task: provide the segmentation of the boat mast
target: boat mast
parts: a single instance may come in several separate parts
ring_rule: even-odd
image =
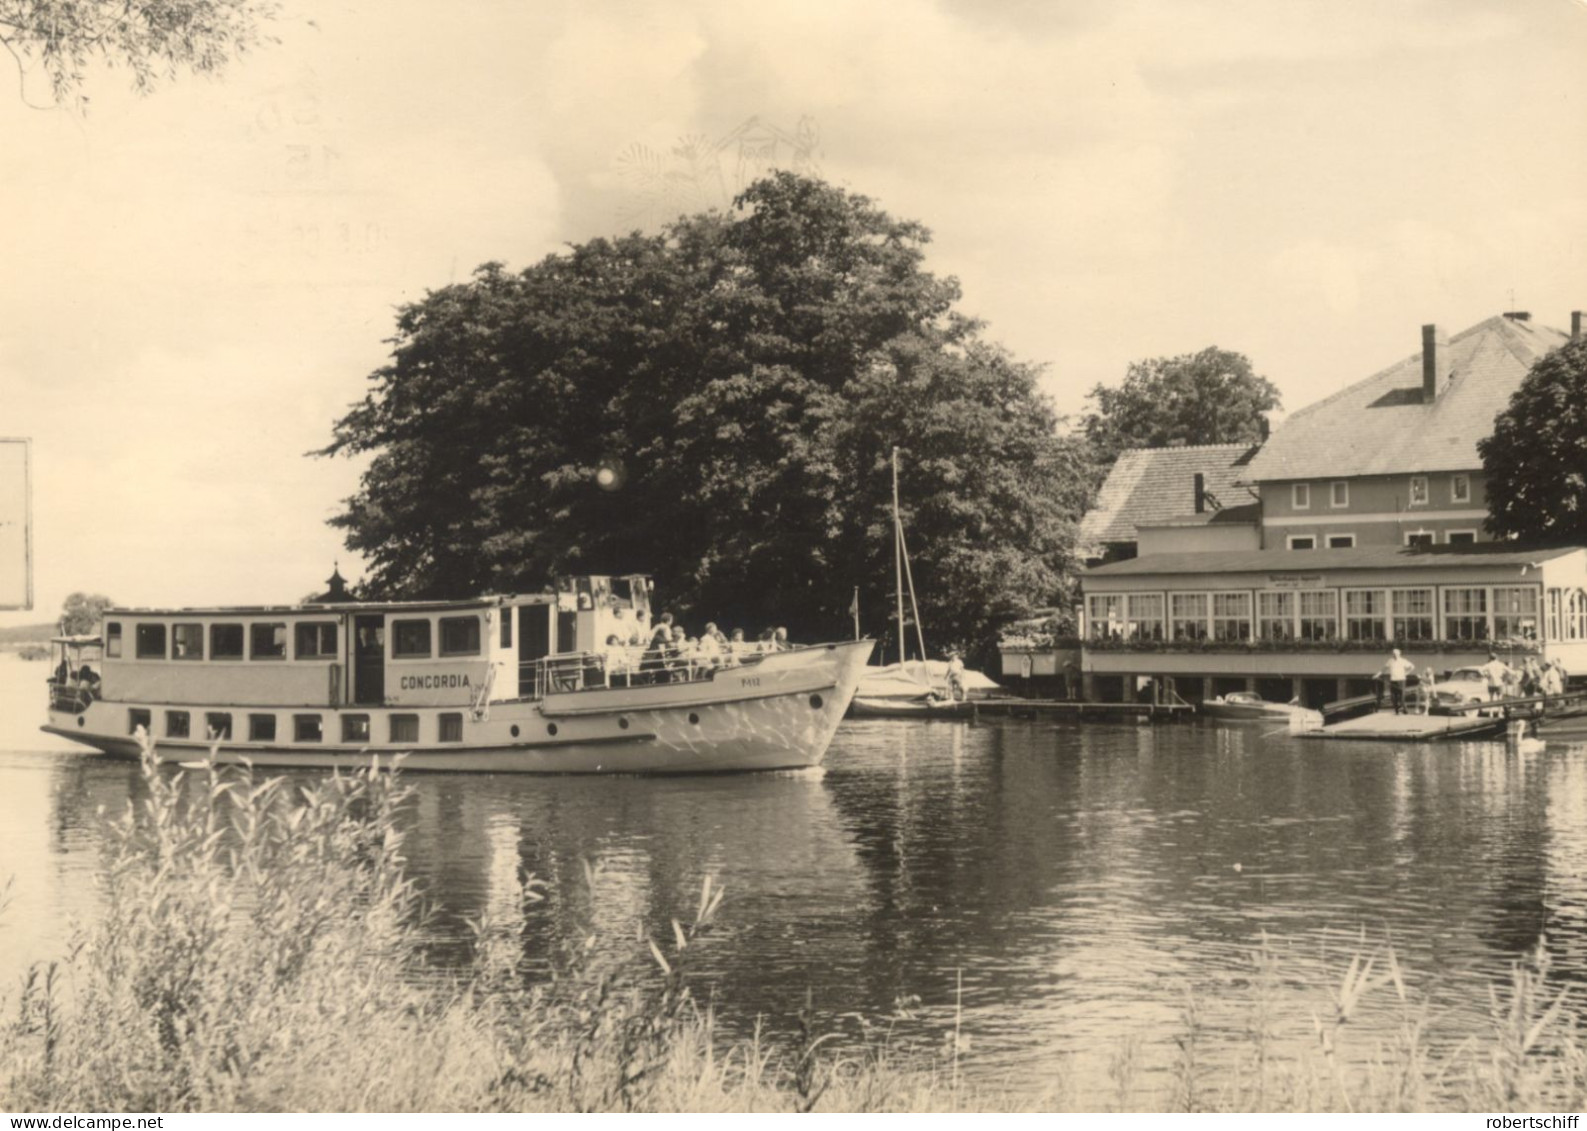
[[[898,449],[895,445],[892,454],[894,526],[895,538],[895,567],[898,573],[897,584],[897,603],[900,661],[901,667],[905,662],[905,629],[903,615],[903,597],[906,579],[910,603],[916,626],[919,652],[923,665],[927,658],[922,626],[907,551],[901,516],[898,481]]]
[[[899,649],[899,660],[901,667],[905,662],[905,630],[903,596],[903,544],[898,485],[898,449],[895,445],[892,450],[892,473],[895,558],[898,645]]]

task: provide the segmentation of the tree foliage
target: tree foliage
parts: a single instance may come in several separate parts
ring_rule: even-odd
[[[1255,373],[1249,360],[1240,353],[1209,347],[1197,353],[1130,363],[1124,382],[1114,389],[1098,383],[1088,395],[1097,407],[1083,418],[1084,430],[1103,466],[1110,466],[1121,451],[1131,448],[1261,441],[1265,435],[1264,413],[1280,408],[1280,392],[1269,380]]]
[[[105,595],[74,592],[64,600],[60,620],[60,632],[64,635],[81,635],[97,632],[103,612],[115,603]]]
[[[229,61],[265,40],[261,27],[275,16],[279,6],[272,0],[0,0],[0,43],[11,54],[24,81],[32,67],[41,69],[49,84],[53,102],[63,106],[79,95],[88,69],[96,63],[126,69],[139,93],[184,69],[199,73],[219,73]]]
[[[889,217],[866,198],[784,172],[750,186],[730,212],[680,217],[661,232],[588,241],[512,275],[496,263],[399,310],[392,362],[372,375],[373,389],[340,420],[325,453],[372,454],[358,491],[334,522],[371,564],[369,590],[383,596],[430,597],[538,589],[560,573],[653,572],[666,604],[692,617],[709,616],[752,630],[781,623],[806,640],[844,634],[853,587],[859,587],[867,631],[883,633],[892,603],[891,448],[903,449],[902,495],[923,619],[936,645],[989,639],[994,623],[1051,600],[1063,586],[1085,482],[1079,444],[1056,437],[1056,415],[1036,388],[1036,371],[980,337],[978,324],[956,313],[957,283],[924,270],[925,228]],[[601,490],[595,476],[601,466],[620,470],[618,490]]]
[[[1493,433],[1479,442],[1478,449],[1484,463],[1489,514],[1486,526],[1498,538],[1516,538],[1539,544],[1587,544],[1587,337],[1570,342],[1537,361],[1511,398],[1508,407],[1496,417]]]

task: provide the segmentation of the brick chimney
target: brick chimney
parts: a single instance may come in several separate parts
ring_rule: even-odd
[[[1451,366],[1448,334],[1439,329],[1435,323],[1422,326],[1423,358],[1423,404],[1432,404],[1450,378]]]
[[[1194,473],[1193,480],[1193,491],[1194,513],[1201,514],[1205,512],[1206,507],[1205,484],[1205,478],[1203,473]]]
[[[1571,341],[1579,340],[1583,335],[1583,311],[1573,311],[1571,317]]]

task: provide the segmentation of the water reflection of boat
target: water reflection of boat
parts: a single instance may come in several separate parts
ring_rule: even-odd
[[[407,768],[554,773],[672,773],[802,768],[820,763],[860,679],[873,642],[867,640],[763,652],[753,649],[710,662],[665,650],[626,649],[610,642],[649,639],[650,582],[635,576],[568,579],[556,592],[441,602],[363,603],[342,598],[283,608],[109,609],[98,637],[60,639],[46,731],[115,755],[137,756],[139,730],[153,737],[162,757],[191,758],[217,743],[223,758],[273,766],[339,767],[365,764],[371,754],[404,755]]]
[[[1293,719],[1322,726],[1322,714],[1294,703],[1277,703],[1264,700],[1254,692],[1236,691],[1201,702],[1198,710],[1201,715],[1222,721],[1259,721],[1283,723]]]

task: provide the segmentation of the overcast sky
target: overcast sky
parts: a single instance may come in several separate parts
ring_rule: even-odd
[[[1120,380],[1129,360],[1218,346],[1246,353],[1293,410],[1417,351],[1424,321],[1456,330],[1510,308],[1562,328],[1587,301],[1587,10],[1581,0],[1251,0],[673,3],[287,0],[275,45],[242,59],[219,82],[185,78],[142,99],[125,94],[123,75],[95,75],[87,117],[26,108],[9,69],[0,75],[0,204],[9,220],[0,278],[0,435],[33,437],[37,609],[52,616],[69,590],[93,589],[127,604],[291,602],[318,588],[337,559],[351,579],[361,570],[324,521],[356,486],[356,464],[306,458],[385,358],[395,308],[494,259],[521,268],[569,242],[652,224],[670,213],[721,204],[768,163],[807,168],[933,230],[929,267],[962,280],[963,306],[1019,357],[1046,366],[1046,388],[1063,412],[1078,412],[1091,385]],[[0,613],[0,624],[47,619]]]

